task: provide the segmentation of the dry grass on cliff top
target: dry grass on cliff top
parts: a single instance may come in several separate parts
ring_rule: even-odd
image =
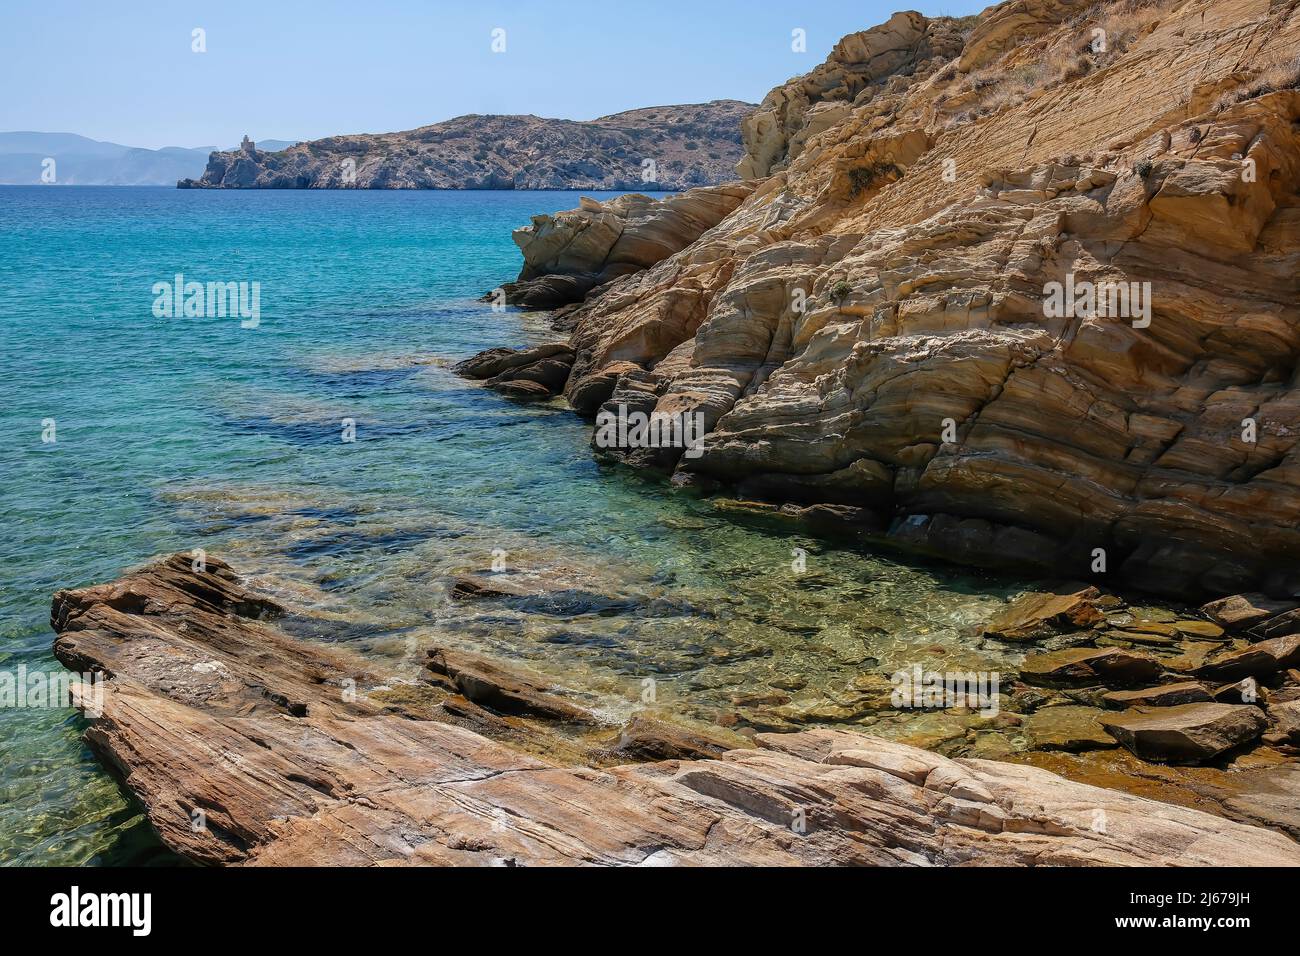
[[[1014,106],[1041,92],[1105,69],[1111,65],[1158,22],[1159,17],[1174,8],[1180,0],[1125,0],[1119,3],[1099,3],[1065,23],[1063,30],[1025,38],[990,65],[969,74],[955,86],[952,98],[943,93],[936,101],[937,107],[950,98],[959,99],[964,109],[949,118],[945,127],[959,126]],[[954,63],[940,72],[940,80],[956,79],[957,70]],[[1095,30],[1104,31],[1104,49],[1094,49]]]
[[[1213,107],[1213,112],[1220,112],[1236,104],[1275,92],[1300,89],[1300,55],[1287,54],[1279,57],[1263,66],[1262,72],[1252,81],[1235,90],[1226,93],[1217,100]]]

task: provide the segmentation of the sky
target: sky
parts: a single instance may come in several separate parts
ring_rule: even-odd
[[[985,4],[963,0],[652,0],[218,0],[0,0],[0,131],[69,132],[133,146],[225,147],[243,137],[303,140],[337,134],[405,130],[468,113],[523,113],[584,120],[633,108],[731,98],[757,102],[773,87],[820,64],[841,36],[884,22],[897,8],[957,16],[978,12]],[[806,31],[807,52],[791,50],[794,29]],[[492,52],[494,30],[504,30],[504,52]],[[201,30],[206,52],[195,52],[194,30]]]

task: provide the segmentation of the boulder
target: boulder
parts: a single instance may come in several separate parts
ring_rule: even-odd
[[[1226,630],[1232,632],[1243,630],[1284,612],[1300,608],[1300,603],[1287,600],[1276,600],[1257,593],[1248,593],[1229,596],[1209,603],[1202,608],[1202,612]]]
[[[1181,682],[1144,689],[1106,692],[1102,698],[1107,707],[1120,710],[1135,706],[1156,707],[1164,707],[1195,703],[1213,702],[1214,698],[1204,686],[1195,682]]]
[[[1249,677],[1260,677],[1300,664],[1300,633],[1288,636],[1271,639],[1213,658],[1195,671],[1196,676],[1216,680],[1228,680]]]
[[[1281,613],[1250,628],[1247,636],[1254,641],[1264,641],[1288,636],[1300,633],[1300,608]]]
[[[1270,726],[1265,739],[1272,743],[1300,745],[1300,700],[1274,704],[1269,704],[1267,708],[1267,716]]]
[[[1025,681],[1049,683],[1082,683],[1093,682],[1131,684],[1153,680],[1159,676],[1163,669],[1160,663],[1151,657],[1119,648],[1094,648],[1082,647],[1029,655],[1021,665],[1021,676]]]
[[[468,378],[481,379],[490,379],[520,367],[525,367],[546,359],[556,359],[571,363],[574,356],[572,348],[565,343],[553,342],[522,349],[498,348],[489,349],[453,366],[453,371]]]
[[[1206,762],[1225,752],[1254,740],[1261,734],[1267,723],[1262,711],[1258,707],[1211,703],[1196,703],[1169,707],[1138,708],[1104,720],[1103,727],[1138,758],[1154,762],[1186,764]]]
[[[544,400],[553,397],[552,391],[543,384],[526,379],[510,379],[512,380],[494,381],[485,386],[502,394],[518,400]]]
[[[1029,593],[1018,598],[991,620],[984,628],[984,636],[1015,642],[1031,641],[1049,636],[1060,629],[1090,627],[1104,621],[1104,616],[1095,604],[1101,595],[1096,587],[1076,583],[1057,586],[1045,591]]]

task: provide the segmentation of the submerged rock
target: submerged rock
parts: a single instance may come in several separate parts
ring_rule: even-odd
[[[743,738],[733,735],[723,738],[721,734],[709,734],[639,715],[621,730],[619,739],[611,748],[610,755],[626,760],[648,761],[667,760],[690,760],[714,758],[743,746]]]
[[[706,865],[1300,865],[1300,846],[1280,834],[1185,808],[1071,782],[1043,770],[982,760],[954,760],[861,734],[821,730],[755,737],[756,749],[728,750],[719,757],[597,769],[546,761],[420,711],[395,713],[370,701],[365,690],[386,677],[340,649],[289,638],[267,621],[237,613],[266,605],[227,568],[209,558],[209,572],[192,572],[188,555],[177,555],[110,584],[58,593],[53,605],[57,655],[66,665],[108,671],[100,713],[91,715],[86,740],[139,800],[155,830],[171,849],[195,862],[234,865],[637,865],[649,862]],[[442,657],[443,674],[480,671]],[[1106,813],[1107,827],[1095,827],[1097,810]],[[201,807],[205,825],[192,825]]]
[[[1023,725],[1023,729],[1031,737],[1036,748],[1042,750],[1059,750],[1073,752],[1114,747],[1116,743],[1114,738],[1104,730],[1101,721],[1106,712],[1094,707],[1068,705],[1044,707],[1030,715]]]
[[[1018,642],[1031,641],[1054,634],[1058,628],[1078,628],[1089,627],[1105,620],[1096,602],[1102,596],[1096,587],[1074,583],[1059,586],[1044,592],[1036,592],[1021,596],[985,626],[984,635],[1002,640]]]
[[[1119,648],[1089,648],[1085,647],[1028,655],[1021,667],[1022,678],[1031,681],[1074,683],[1096,681],[1102,682],[1137,683],[1154,679],[1162,672],[1161,664],[1153,658]]]
[[[428,650],[427,668],[437,678],[445,678],[469,700],[499,713],[581,724],[596,724],[601,723],[590,711],[564,700],[539,683],[526,679],[476,655],[439,648]]]

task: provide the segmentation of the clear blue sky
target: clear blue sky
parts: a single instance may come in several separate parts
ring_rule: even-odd
[[[881,23],[896,9],[916,8],[927,14],[968,15],[985,5],[967,0],[909,3],[905,0],[550,0],[139,0],[0,0],[0,129],[69,132],[136,146],[229,146],[247,132],[257,138],[308,139],[338,133],[400,131],[467,113],[523,113],[583,120],[632,108],[724,98],[758,101],[770,88],[822,61],[840,36]],[[799,56],[789,49],[792,29],[807,30],[808,52]],[[207,53],[191,52],[191,30],[206,30]],[[506,53],[491,53],[491,31],[506,29]]]

